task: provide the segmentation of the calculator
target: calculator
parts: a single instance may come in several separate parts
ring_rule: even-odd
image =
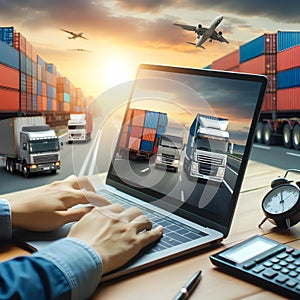
[[[284,297],[300,299],[300,251],[268,238],[261,236],[255,236],[234,246],[210,256],[211,262],[222,270],[232,275],[247,281],[258,285],[273,292],[283,295]]]

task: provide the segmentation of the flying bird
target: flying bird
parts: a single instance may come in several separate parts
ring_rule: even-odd
[[[83,36],[83,32],[77,33],[73,33],[75,32],[70,31],[60,28],[60,30],[61,30],[68,33],[72,35],[73,36],[67,37],[70,39],[82,38],[87,40],[87,38]]]
[[[196,46],[205,49],[202,45],[206,40],[209,40],[209,42],[212,42],[212,40],[216,40],[220,42],[230,43],[223,37],[222,32],[222,31],[217,32],[216,29],[223,19],[223,16],[219,16],[214,19],[209,28],[203,27],[202,27],[201,23],[196,26],[181,24],[174,23],[173,25],[178,26],[185,30],[192,31],[193,31],[197,34],[196,41],[195,43],[191,42],[186,42],[188,43]]]

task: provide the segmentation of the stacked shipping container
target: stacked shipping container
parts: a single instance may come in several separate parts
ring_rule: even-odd
[[[278,31],[277,33],[265,34],[243,45],[237,50],[211,63],[212,69],[217,69],[259,74],[265,74],[268,78],[268,84],[267,91],[262,109],[261,118],[258,127],[256,136],[258,141],[270,144],[279,138],[286,147],[293,147],[300,150],[300,131],[294,130],[295,126],[300,124],[300,32],[288,32]],[[298,131],[298,137],[296,137]]]
[[[75,87],[66,77],[62,77],[58,72],[54,64],[45,62],[37,53],[36,49],[31,45],[21,33],[15,32],[14,27],[0,27],[0,113],[22,113],[37,114],[42,113],[46,115],[58,112],[66,115],[73,112],[81,112],[86,110],[87,100],[80,89]]]
[[[134,159],[138,156],[142,156],[149,159],[151,155],[157,153],[158,143],[158,139],[160,138],[161,134],[165,132],[168,121],[166,113],[150,111],[148,110],[132,109],[128,111],[128,112],[125,118],[125,121],[122,128],[122,132],[119,143],[119,149],[120,155],[124,156],[129,153],[129,158]]]

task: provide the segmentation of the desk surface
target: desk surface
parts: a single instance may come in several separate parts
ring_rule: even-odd
[[[261,199],[270,188],[270,181],[276,177],[284,175],[284,170],[278,169],[252,161],[250,161],[247,170],[246,175],[240,196],[238,202],[230,233],[219,248],[213,250],[209,250],[164,266],[115,282],[101,284],[91,299],[139,299],[148,300],[171,299],[186,282],[188,278],[198,270],[202,268],[202,278],[199,285],[195,290],[190,299],[284,299],[279,296],[256,286],[228,275],[217,270],[211,263],[209,259],[210,255],[246,239],[254,235],[264,235],[281,242],[300,249],[300,223],[289,230],[282,232],[276,231],[274,226],[268,222],[264,223],[261,229],[257,226],[264,217],[261,207]],[[22,254],[28,254],[25,251],[13,246],[8,245],[0,247],[0,260],[4,260],[11,257]]]

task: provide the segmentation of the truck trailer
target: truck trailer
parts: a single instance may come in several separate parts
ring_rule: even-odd
[[[147,110],[135,109],[129,109],[125,118],[124,123],[122,127],[122,131],[119,142],[119,155],[124,158],[128,158],[131,160],[136,160],[137,158],[149,160],[152,155],[157,153],[158,145],[158,141],[161,135],[165,132],[168,121],[167,115],[166,113]]]
[[[225,170],[227,162],[227,154],[229,142],[229,133],[227,130],[229,121],[228,119],[205,115],[197,114],[190,128],[188,140],[186,147],[186,151],[184,160],[183,167],[189,178],[196,178],[204,180],[209,180],[217,182],[222,182],[225,174]]]
[[[87,142],[91,139],[92,127],[92,116],[89,112],[84,114],[70,114],[70,119],[68,122],[68,141],[69,143],[73,143],[74,141],[83,142]]]
[[[177,173],[180,166],[181,155],[183,148],[183,131],[178,129],[178,132],[172,132],[167,129],[166,133],[162,134],[159,140],[155,163],[155,167],[159,167],[161,166],[166,167],[167,170],[172,169]]]
[[[0,121],[0,138],[2,142],[0,144],[0,154],[6,161],[6,171],[13,173],[19,171],[23,173],[24,177],[28,177],[33,173],[44,172],[48,171],[54,174],[60,169],[60,149],[59,140],[54,131],[46,123],[45,116],[37,116],[35,117],[19,117],[4,119]]]

